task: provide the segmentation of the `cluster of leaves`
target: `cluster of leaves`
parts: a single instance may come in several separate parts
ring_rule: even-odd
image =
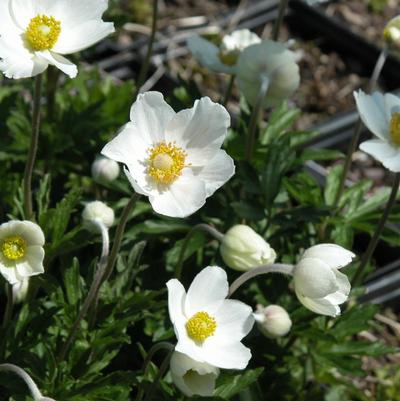
[[[82,324],[72,349],[65,359],[60,358],[60,352],[90,286],[98,260],[100,238],[85,231],[79,220],[83,202],[98,198],[110,204],[118,216],[132,191],[123,176],[108,188],[94,183],[90,176],[90,165],[103,145],[128,119],[134,89],[131,83],[116,83],[95,71],[81,69],[78,79],[60,83],[55,99],[48,97],[43,108],[46,114],[41,131],[39,156],[35,172],[35,207],[38,221],[46,235],[46,274],[33,280],[28,301],[16,309],[12,323],[0,333],[0,354],[2,359],[25,367],[37,381],[43,392],[58,400],[125,401],[134,397],[140,384],[145,390],[152,388],[161,360],[158,356],[145,376],[142,369],[143,360],[153,344],[160,341],[175,341],[167,310],[165,285],[176,265],[185,235],[194,224],[204,222],[213,224],[223,233],[234,224],[245,222],[269,240],[282,262],[294,263],[302,249],[321,241],[338,243],[351,249],[359,233],[372,233],[380,213],[380,208],[388,199],[388,189],[384,188],[365,200],[372,183],[365,180],[346,190],[337,208],[332,209],[342,166],[332,167],[323,187],[304,165],[306,161],[327,161],[340,159],[342,155],[337,151],[307,148],[306,143],[318,133],[293,131],[291,127],[300,113],[283,103],[268,116],[268,124],[259,131],[254,160],[251,164],[245,160],[244,151],[250,111],[245,103],[240,104],[242,111],[229,135],[225,148],[237,163],[237,175],[210,199],[200,212],[184,221],[154,215],[147,201],[139,202],[129,220],[116,270],[101,290],[99,302]],[[312,314],[303,308],[289,289],[286,277],[275,276],[254,280],[236,296],[250,305],[277,303],[288,309],[293,321],[293,330],[287,338],[276,341],[267,340],[255,328],[245,341],[255,355],[245,372],[224,372],[219,378],[214,400],[335,401],[348,399],[364,401],[368,399],[352,382],[352,377],[363,376],[362,357],[383,355],[393,350],[382,344],[358,341],[356,334],[371,327],[376,306],[351,304],[342,317],[332,320]],[[0,92],[0,130],[4,144],[0,153],[1,221],[23,217],[20,185],[30,129],[30,81],[19,84],[4,82]],[[223,265],[216,242],[199,233],[193,237],[185,255],[184,283],[189,283],[197,272],[209,264]],[[0,375],[0,399],[27,400],[26,391],[19,381],[7,375]],[[176,89],[169,100],[176,110],[191,106],[199,91],[190,84]],[[154,399],[179,400],[183,399],[168,374],[156,390]],[[384,238],[389,244],[400,245],[396,228],[386,228]],[[399,221],[399,210],[395,209],[391,217],[393,222]],[[235,280],[237,273],[228,271],[229,281]]]

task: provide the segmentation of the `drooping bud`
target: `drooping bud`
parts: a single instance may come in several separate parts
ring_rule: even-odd
[[[120,169],[119,164],[115,161],[103,156],[99,156],[93,163],[91,169],[92,175],[95,181],[101,183],[108,183],[114,181],[118,177],[120,173]]]
[[[391,19],[385,27],[383,33],[383,37],[388,46],[393,48],[397,50],[400,50],[400,15],[396,17],[392,19]]]
[[[226,264],[234,270],[242,271],[246,271],[258,266],[268,264],[274,263],[276,256],[275,252],[265,240],[250,227],[245,225],[235,225],[224,235],[220,249],[221,256]]]
[[[110,228],[114,222],[114,211],[104,203],[100,201],[94,201],[87,204],[86,205],[83,211],[82,216],[85,224],[88,229],[94,232],[98,232],[99,230],[97,223],[102,223],[106,228]]]
[[[28,293],[29,287],[29,277],[25,277],[27,278],[24,278],[20,281],[12,285],[13,297],[13,301],[16,305],[17,304],[24,302]]]
[[[276,338],[284,336],[291,330],[292,322],[289,315],[285,309],[278,305],[271,305],[264,307],[261,305],[257,305],[257,310],[254,314],[254,317],[257,323],[259,330],[266,336],[270,338]]]

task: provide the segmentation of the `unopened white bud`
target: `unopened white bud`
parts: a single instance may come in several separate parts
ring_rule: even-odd
[[[114,221],[114,211],[104,203],[100,201],[94,201],[87,204],[84,209],[82,214],[85,224],[90,230],[95,232],[100,231],[97,224],[98,222],[102,224],[107,228],[109,228],[113,225]]]
[[[170,363],[171,375],[174,383],[182,393],[189,397],[193,397],[195,395],[206,397],[211,397],[214,391],[217,379],[220,373],[219,369],[212,365],[202,362],[196,361],[184,354],[176,351],[174,351]]]
[[[254,313],[254,317],[257,323],[259,330],[266,336],[270,338],[276,338],[284,336],[291,330],[292,322],[289,315],[285,309],[278,305],[271,305],[264,307],[261,305],[257,305],[257,312]]]
[[[120,173],[120,169],[119,164],[115,161],[103,156],[101,156],[96,158],[92,165],[91,169],[94,180],[100,183],[105,182],[105,183],[114,181],[118,177]]]
[[[29,287],[29,277],[25,277],[27,278],[24,278],[20,281],[12,285],[13,297],[13,301],[16,305],[17,304],[24,302],[28,293]]]
[[[264,239],[251,228],[245,225],[235,225],[224,235],[220,249],[221,256],[226,264],[234,270],[242,271],[246,271],[258,266],[274,263],[276,257],[276,253]]]

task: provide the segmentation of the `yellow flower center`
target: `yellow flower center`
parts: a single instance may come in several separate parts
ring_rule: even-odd
[[[206,312],[202,311],[197,313],[188,320],[185,327],[186,327],[187,333],[190,338],[197,342],[204,342],[206,339],[214,334],[217,327],[216,320]]]
[[[392,141],[397,145],[400,146],[400,112],[396,112],[392,114],[392,115],[390,123],[390,133]]]
[[[22,237],[18,236],[11,236],[3,240],[1,247],[1,251],[5,258],[9,259],[11,261],[15,261],[20,259],[24,257],[26,253],[26,241]]]
[[[33,18],[32,18],[25,33],[26,38],[29,44],[33,50],[38,51],[52,49],[57,41],[61,31],[61,23],[51,16],[39,15]]]
[[[185,165],[185,160],[187,155],[185,151],[171,143],[162,142],[149,150],[150,156],[148,160],[148,173],[157,183],[166,184],[170,184],[180,176]]]
[[[235,65],[238,59],[239,53],[234,51],[227,52],[221,51],[219,54],[219,58],[222,63],[226,65],[231,66]]]

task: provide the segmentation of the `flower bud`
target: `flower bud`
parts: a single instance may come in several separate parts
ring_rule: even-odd
[[[295,291],[298,298],[302,304],[313,312],[334,317],[340,315],[340,309],[339,305],[347,301],[351,286],[347,276],[338,270],[351,262],[355,255],[342,247],[334,244],[321,244],[312,247],[306,250],[300,260],[294,268],[293,273]]]
[[[257,312],[254,313],[254,317],[257,323],[259,330],[266,336],[270,338],[276,338],[284,336],[291,330],[292,322],[289,315],[285,309],[278,305],[271,305],[264,307],[261,305],[257,305]]]
[[[220,249],[221,256],[226,264],[234,270],[242,271],[246,271],[258,266],[274,263],[276,256],[275,252],[266,241],[251,228],[245,225],[234,225],[224,236]]]
[[[85,224],[88,229],[94,232],[100,231],[96,223],[97,222],[103,223],[106,228],[110,228],[114,222],[114,211],[104,203],[100,201],[94,201],[87,204],[86,205],[83,211],[82,216]]]
[[[389,23],[385,26],[383,33],[383,37],[386,43],[391,47],[392,47],[397,50],[400,50],[400,15],[387,22]]]
[[[25,277],[27,278],[24,278],[20,281],[12,285],[13,297],[13,301],[16,305],[17,304],[24,302],[28,293],[29,287],[29,277]]]
[[[184,394],[189,397],[196,395],[207,397],[212,396],[215,388],[215,384],[220,372],[218,368],[209,364],[196,361],[184,354],[175,351],[172,356],[170,363],[171,376],[176,387]]]
[[[103,156],[101,156],[96,158],[92,165],[91,169],[94,180],[100,183],[104,182],[105,183],[111,182],[115,180],[119,176],[120,170],[119,164],[115,161]]]

